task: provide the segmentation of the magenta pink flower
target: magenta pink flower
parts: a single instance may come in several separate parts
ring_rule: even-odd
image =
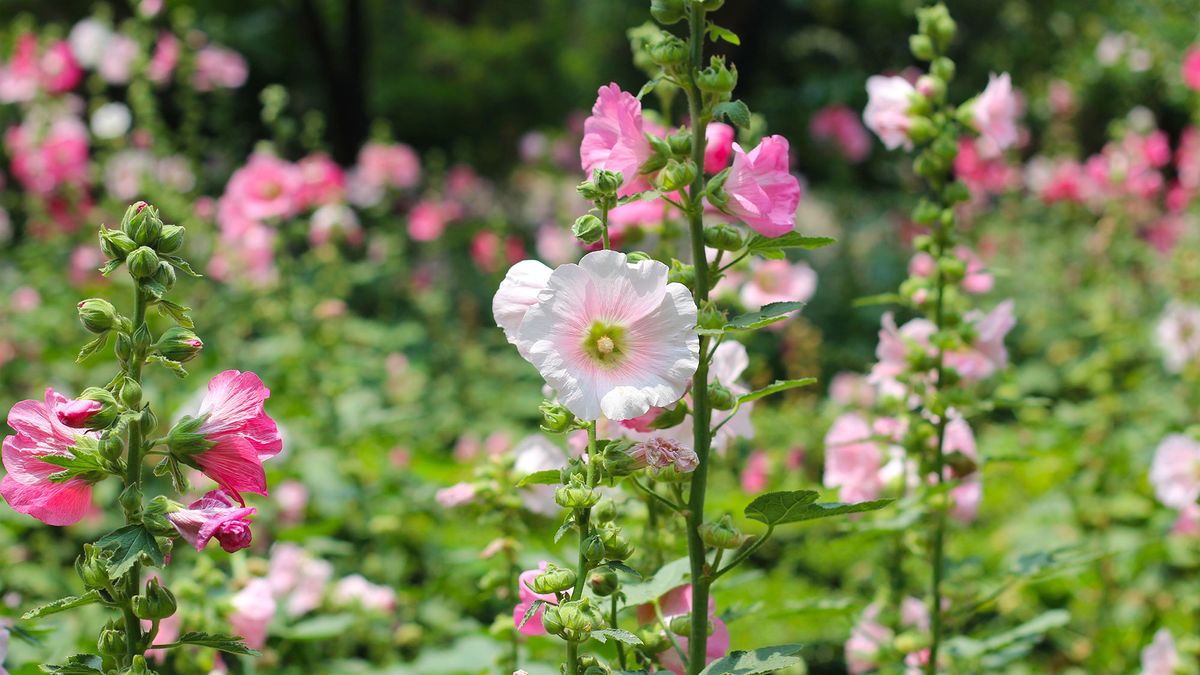
[[[1021,113],[1021,102],[1017,94],[1013,90],[1009,73],[1003,73],[999,76],[992,74],[984,91],[975,99],[972,109],[975,125],[982,135],[993,143],[998,150],[1004,150],[1014,145],[1018,139],[1017,120]]]
[[[215,537],[224,551],[231,553],[249,547],[252,541],[250,517],[256,513],[256,508],[240,506],[221,490],[213,490],[184,509],[170,513],[166,516],[183,538],[198,551],[202,551],[211,539]]]
[[[183,460],[199,469],[219,484],[224,491],[240,502],[242,491],[266,495],[267,489],[263,461],[281,452],[282,442],[276,423],[265,411],[264,404],[270,392],[255,373],[230,370],[219,374],[211,380],[196,419],[199,423],[194,432],[209,447],[199,451],[185,449]]]
[[[764,236],[776,237],[793,230],[795,225],[795,213],[802,195],[802,189],[799,180],[789,173],[788,142],[783,136],[774,135],[763,138],[758,146],[747,153],[735,142],[733,163],[723,188],[729,199],[721,207]]]
[[[69,91],[79,84],[82,79],[83,73],[78,63],[73,56],[70,48],[66,41],[58,40],[49,45],[42,55],[40,65],[42,84],[48,93],[57,94]]]
[[[630,263],[625,254],[613,251],[597,251],[585,255],[579,264],[562,265],[550,275],[546,287],[518,325],[516,345],[557,393],[560,402],[580,418],[594,421],[602,415],[615,421],[637,417],[654,406],[665,407],[681,398],[698,364],[698,338],[694,330],[697,308],[688,289],[681,284],[667,282],[668,268],[660,262],[651,260]]]
[[[882,648],[890,647],[894,635],[893,631],[882,624],[879,619],[882,609],[878,603],[872,603],[865,608],[858,621],[852,629],[844,647],[845,656],[848,672],[854,675],[870,672],[879,666],[878,655]]]
[[[299,184],[297,198],[304,209],[339,202],[344,198],[346,187],[346,178],[344,170],[325,153],[314,153],[300,160],[296,165],[299,176]]]
[[[210,91],[217,88],[236,89],[244,84],[248,76],[248,67],[244,58],[234,50],[214,45],[207,45],[196,53],[192,84],[197,91]]]
[[[1181,434],[1171,434],[1162,440],[1156,449],[1150,470],[1150,479],[1158,499],[1164,505],[1177,510],[1182,510],[1196,503],[1200,496],[1200,443],[1188,436]]]
[[[908,80],[899,76],[876,76],[868,77],[866,88],[869,99],[863,114],[864,125],[879,137],[887,149],[892,150],[902,146],[906,149],[912,149],[912,142],[908,135],[911,123],[908,112],[917,91]]]
[[[825,437],[825,468],[823,484],[829,488],[839,488],[839,499],[848,502],[866,501],[878,498],[882,491],[883,483],[880,474],[884,458],[882,450],[874,439],[873,430],[866,420],[854,413],[847,413],[837,418]]]
[[[727,167],[732,156],[732,146],[736,136],[736,132],[734,128],[726,124],[718,122],[710,122],[706,128],[706,145],[704,159],[704,171],[711,174],[718,173]]]
[[[40,76],[37,60],[37,37],[30,33],[24,33],[16,39],[13,55],[7,64],[0,64],[0,103],[14,103],[32,100],[37,94]]]
[[[181,45],[179,39],[169,32],[162,32],[158,39],[150,62],[147,67],[147,77],[153,82],[160,84],[165,82],[169,79],[177,64],[181,53]]]
[[[540,594],[533,591],[530,585],[547,567],[547,561],[541,561],[538,568],[522,572],[519,576],[518,587],[519,601],[513,611],[514,626],[520,626],[525,615],[533,605],[534,601],[540,600],[553,605],[558,605],[558,600],[554,593]],[[546,635],[547,632],[542,624],[542,615],[544,611],[544,606],[540,606],[536,611],[519,629],[520,633],[527,636]]]
[[[817,141],[831,142],[845,159],[852,163],[861,162],[869,156],[871,149],[871,141],[858,115],[852,110],[844,105],[834,104],[821,109],[812,118],[809,128],[810,135]]]
[[[257,578],[252,580],[231,599],[232,611],[229,618],[231,626],[234,632],[244,638],[247,645],[254,649],[260,649],[266,644],[269,628],[275,616],[277,606],[269,580],[262,578]]]
[[[88,184],[88,134],[86,126],[75,116],[63,115],[53,119],[45,128],[32,118],[19,125],[9,127],[5,133],[5,142],[11,155],[11,169],[15,178],[28,191],[40,194],[48,194],[65,185],[83,188]]]
[[[1194,90],[1200,91],[1200,47],[1192,46],[1185,54],[1181,64],[1181,71],[1183,80],[1188,87]]]
[[[14,404],[6,421],[17,435],[4,437],[2,448],[3,464],[7,473],[0,482],[0,493],[14,510],[34,517],[50,525],[63,526],[77,523],[87,512],[91,504],[92,484],[97,481],[80,475],[64,482],[52,482],[49,477],[63,469],[38,459],[47,455],[70,456],[81,435],[58,420],[57,410],[68,403],[68,399],[48,388],[43,402],[27,400]]]
[[[765,490],[769,483],[769,459],[767,453],[762,450],[755,450],[749,456],[741,473],[740,480],[742,490],[748,494],[756,494]]]
[[[589,116],[584,123],[584,135],[580,149],[582,169],[590,175],[595,168],[619,172],[623,175],[624,181],[619,193],[622,197],[649,188],[645,178],[639,175],[639,168],[654,154],[646,137],[640,102],[633,96],[612,83],[598,90],[598,97]]]
[[[103,404],[98,401],[82,399],[73,399],[57,407],[55,411],[58,420],[66,426],[75,429],[86,428],[88,421],[103,409]]]
[[[302,207],[300,199],[301,177],[295,165],[263,152],[256,152],[249,158],[248,162],[231,176],[221,201],[229,200],[231,206],[247,218],[254,220],[289,217],[296,214]]]
[[[435,498],[439,505],[447,509],[461,506],[469,503],[473,501],[476,495],[476,488],[474,484],[467,482],[461,482],[452,486],[438,490],[435,496]]]
[[[731,638],[728,628],[716,613],[715,599],[710,595],[708,599],[707,615],[714,628],[706,643],[706,663],[710,663],[723,656],[729,651]],[[691,585],[683,585],[669,591],[658,600],[659,608],[665,621],[669,623],[672,618],[688,614],[694,611],[693,602],[693,593]],[[677,675],[683,675],[686,671],[678,655],[673,648],[659,654],[659,661],[662,667]],[[651,604],[639,605],[636,611],[638,622],[644,626],[656,622],[656,614]],[[675,639],[686,654],[688,647],[688,638],[675,635]]]
[[[416,186],[420,180],[422,171],[419,157],[410,146],[403,144],[388,144],[373,142],[364,145],[359,152],[357,167],[359,177],[371,185],[404,189]]]
[[[770,303],[793,301],[806,302],[813,296],[817,285],[817,274],[807,263],[792,263],[785,259],[772,260],[755,258],[750,263],[751,272],[748,281],[741,289],[741,300],[748,308],[759,308]]]
[[[408,234],[414,241],[427,242],[439,239],[442,235],[448,223],[461,215],[461,210],[456,204],[450,202],[425,200],[417,203],[408,214]]]

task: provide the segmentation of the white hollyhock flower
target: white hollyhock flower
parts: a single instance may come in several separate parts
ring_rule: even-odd
[[[597,251],[584,256],[579,264],[564,264],[552,272],[545,287],[519,323],[515,344],[558,394],[559,401],[575,415],[586,420],[596,420],[602,416],[619,421],[643,415],[653,406],[667,406],[681,398],[698,364],[699,340],[694,330],[698,310],[687,288],[680,284],[667,282],[669,268],[661,262],[648,260],[631,263],[623,252]]]
[[[522,356],[529,358],[517,338],[518,330],[529,308],[537,303],[540,292],[547,287],[552,270],[538,260],[524,260],[513,266],[507,273],[493,299],[493,313],[496,323],[501,327],[510,343],[516,345]]]

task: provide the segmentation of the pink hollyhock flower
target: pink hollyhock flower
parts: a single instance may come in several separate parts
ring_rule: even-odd
[[[197,91],[210,91],[217,88],[236,89],[244,84],[248,76],[248,67],[244,58],[236,52],[224,47],[210,45],[202,48],[196,53],[192,84]]]
[[[1171,531],[1174,535],[1195,537],[1200,536],[1200,504],[1192,504],[1182,509]]]
[[[872,603],[865,608],[858,621],[852,629],[844,648],[847,671],[853,675],[870,672],[879,666],[878,655],[882,648],[890,645],[894,637],[894,633],[880,622],[879,617],[883,608],[877,603]]]
[[[956,257],[966,264],[966,272],[960,286],[966,293],[979,294],[990,292],[994,285],[994,279],[991,273],[987,271],[984,262],[975,252],[965,246],[958,246],[954,252]],[[908,267],[910,275],[928,278],[932,277],[936,270],[936,264],[930,254],[923,252],[917,252],[911,260]]]
[[[756,308],[764,306],[770,303],[793,301],[805,302],[811,298],[817,287],[817,274],[807,263],[792,263],[784,259],[775,260],[755,258],[750,265],[751,273],[747,284],[741,288],[741,300],[747,307]]]
[[[58,406],[55,411],[58,420],[68,427],[75,429],[86,428],[87,423],[92,417],[103,409],[103,404],[98,401],[81,399],[75,399]]]
[[[1200,356],[1200,306],[1183,303],[1173,299],[1167,306],[1155,326],[1154,337],[1155,344],[1163,354],[1164,366],[1168,372],[1179,373]]]
[[[635,446],[629,453],[636,461],[639,466],[646,466],[657,471],[671,466],[679,473],[688,473],[695,470],[698,465],[698,457],[692,449],[664,436],[656,436]]]
[[[899,76],[883,76],[878,75],[867,78],[866,88],[869,99],[863,114],[864,125],[878,136],[888,150],[904,147],[907,151],[914,146],[908,135],[911,123],[908,113],[913,98],[916,94],[916,90],[908,80]]]
[[[460,216],[460,210],[455,204],[448,202],[425,201],[417,202],[408,215],[408,234],[414,241],[427,242],[439,239],[443,234],[447,224]]]
[[[819,141],[832,142],[842,156],[852,163],[859,163],[869,156],[871,149],[871,141],[858,115],[852,110],[844,105],[834,104],[821,109],[813,117],[810,123],[809,132],[814,139]]]
[[[1188,87],[1194,90],[1200,91],[1200,47],[1193,46],[1185,54],[1181,64],[1181,71],[1183,80]]]
[[[847,413],[837,418],[825,437],[825,469],[823,483],[827,488],[839,488],[839,499],[848,502],[868,501],[878,498],[883,488],[880,472],[884,459],[882,451],[874,439],[874,433],[865,419],[854,413]]]
[[[240,591],[231,598],[232,612],[229,618],[232,630],[243,638],[248,646],[254,649],[260,649],[266,644],[269,628],[274,618],[277,606],[269,581],[261,577],[252,580]]]
[[[499,234],[489,230],[479,231],[472,239],[470,246],[470,255],[477,267],[488,273],[494,273],[499,266],[498,254],[503,245]]]
[[[301,177],[295,165],[264,152],[253,153],[247,163],[231,176],[222,200],[229,200],[230,205],[247,218],[254,220],[289,217],[296,214],[302,207],[300,199]]]
[[[542,615],[544,611],[544,606],[540,606],[532,616],[521,626],[522,621],[525,615],[533,605],[534,601],[541,600],[549,604],[558,605],[558,600],[555,594],[541,594],[534,592],[530,586],[533,582],[547,567],[547,561],[541,561],[538,568],[524,571],[519,575],[518,586],[519,603],[514,607],[513,614],[514,626],[518,626],[521,634],[529,636],[546,635],[546,631],[542,624]]]
[[[312,207],[339,202],[343,199],[346,187],[346,179],[344,170],[325,153],[314,153],[300,160],[296,165],[299,177],[298,201],[305,207]]]
[[[1004,341],[1007,334],[1015,325],[1016,321],[1013,309],[1013,301],[1009,299],[1001,303],[989,313],[985,315],[978,311],[968,312],[963,318],[974,325],[976,332],[976,337],[971,347],[964,351],[946,353],[946,362],[949,367],[954,368],[963,379],[970,382],[975,382],[985,379],[1008,365],[1008,353]]]
[[[13,174],[26,190],[40,194],[47,194],[64,185],[85,186],[88,182],[88,136],[86,127],[77,117],[64,115],[54,119],[47,128],[42,128],[32,119],[18,126],[9,127],[5,133],[5,142],[11,154],[11,167]]]
[[[417,154],[410,146],[403,144],[388,144],[373,142],[366,144],[360,149],[357,166],[360,178],[372,185],[404,189],[416,186],[419,182],[422,174],[420,160]]]
[[[867,408],[873,405],[875,401],[875,394],[874,389],[863,375],[851,372],[839,372],[830,380],[829,393],[830,399],[837,404],[849,407]]]
[[[649,187],[646,179],[639,175],[639,169],[654,153],[645,135],[641,104],[636,98],[613,83],[598,89],[598,97],[592,109],[592,115],[587,118],[584,124],[584,135],[580,148],[582,170],[590,175],[595,168],[620,172],[625,180],[618,194],[624,196],[638,192]]]
[[[52,482],[50,476],[63,470],[59,467],[42,461],[40,457],[51,455],[70,457],[81,436],[93,436],[93,434],[80,434],[58,420],[57,410],[68,403],[68,399],[48,388],[43,402],[28,400],[17,402],[8,413],[7,424],[16,431],[16,435],[4,437],[2,448],[3,464],[7,473],[0,482],[0,494],[15,511],[34,517],[50,525],[63,526],[77,523],[87,512],[91,504],[92,484],[102,477],[78,476],[64,482]]]
[[[1001,194],[1019,185],[1022,177],[1019,169],[1009,164],[1001,153],[988,138],[975,139],[964,137],[959,139],[959,151],[954,161],[954,173],[962,180],[976,199],[980,199],[989,194]]]
[[[155,640],[157,644],[174,642],[179,636],[181,632],[182,615],[178,612],[158,622],[158,630]],[[144,652],[144,656],[148,659],[152,659],[161,665],[166,661],[168,649],[149,649]],[[141,620],[141,624],[144,631],[148,631],[153,627],[153,622],[148,620]],[[4,671],[0,669],[0,675],[4,675]]]
[[[394,609],[396,605],[396,593],[392,588],[371,582],[361,575],[354,574],[344,578],[337,583],[333,592],[333,601],[341,606],[357,605],[369,611],[388,612]]]
[[[514,265],[506,274],[493,299],[493,315],[497,324],[503,331],[509,343],[516,345],[522,356],[528,358],[518,338],[519,329],[529,309],[537,304],[539,295],[548,285],[553,270],[536,260],[525,260]]]
[[[139,54],[139,46],[135,40],[119,33],[113,33],[107,41],[97,66],[97,71],[105,81],[111,84],[125,84],[129,82],[132,76],[132,67]]]
[[[0,103],[12,103],[25,102],[33,99],[37,93],[40,77],[37,59],[37,37],[30,33],[24,33],[17,38],[11,60],[7,63],[0,66]]]
[[[736,132],[734,128],[726,124],[718,122],[710,122],[705,129],[706,145],[704,157],[704,171],[710,174],[718,173],[727,167],[732,156],[732,146],[736,136]]]
[[[281,520],[287,523],[296,523],[303,520],[309,500],[309,492],[303,483],[293,480],[288,480],[277,484],[275,491],[275,500],[279,507]]]
[[[558,394],[559,401],[580,418],[593,421],[602,415],[615,421],[637,417],[653,406],[665,407],[682,397],[698,364],[698,338],[694,331],[697,309],[688,289],[680,283],[667,283],[668,266],[652,259],[631,264],[624,252],[598,251],[585,255],[579,264],[565,264],[552,272],[544,290],[519,325],[516,345]]]
[[[1151,644],[1144,648],[1141,653],[1141,675],[1173,675],[1181,664],[1174,640],[1170,631],[1165,628],[1161,628],[1157,631]]]
[[[170,513],[166,516],[183,538],[198,551],[202,551],[211,539],[215,537],[224,551],[231,553],[249,547],[252,541],[250,517],[256,513],[256,508],[240,506],[221,490],[213,490],[184,509]]]
[[[1154,487],[1157,499],[1164,505],[1177,510],[1181,510],[1195,504],[1200,496],[1200,443],[1187,436],[1180,434],[1170,434],[1156,448],[1150,471],[1150,481]]]
[[[730,650],[730,635],[727,625],[717,616],[715,601],[710,593],[707,610],[708,618],[713,627],[713,631],[708,637],[706,648],[706,663],[710,663],[725,655]],[[689,614],[694,612],[692,585],[683,585],[670,590],[658,599],[659,607],[665,621],[669,624],[672,618]],[[676,675],[683,675],[686,671],[675,649],[668,649],[659,655],[660,666]],[[636,611],[638,622],[644,626],[656,622],[656,614],[651,604],[639,605]],[[689,639],[679,636],[674,637],[683,651],[687,653]]]
[[[40,65],[42,85],[50,94],[60,94],[71,90],[82,80],[83,72],[73,55],[67,42],[59,40],[50,44],[42,55]]]
[[[756,450],[750,454],[740,476],[741,489],[748,494],[756,494],[766,489],[769,483],[768,473],[769,469],[769,461],[766,452],[761,450]]]
[[[264,403],[271,393],[254,373],[229,370],[216,375],[210,382],[196,418],[186,425],[190,432],[182,435],[200,438],[203,450],[186,449],[182,460],[205,473],[234,498],[242,502],[240,492],[244,491],[264,495],[268,494],[262,462],[282,451],[282,441],[275,421],[265,412]],[[182,438],[185,444],[194,438]]]
[[[893,316],[890,312],[885,314],[882,320],[882,328],[879,333],[879,342],[876,349],[877,362],[868,377],[868,381],[878,386],[895,379],[901,374],[909,370],[908,355],[914,349],[925,351],[931,355],[937,353],[930,344],[930,338],[937,330],[936,325],[925,319],[912,319],[898,330]]]
[[[789,173],[788,141],[780,135],[765,137],[756,148],[747,153],[737,144],[733,143],[734,157],[732,166],[723,188],[729,199],[722,208],[765,237],[776,237],[793,230],[795,225],[795,213],[803,192],[799,180]]]
[[[739,381],[749,364],[748,352],[743,344],[734,340],[728,340],[718,345],[713,354],[709,372],[709,383],[718,382],[730,390],[736,397],[749,393],[750,389]],[[750,439],[754,437],[754,428],[750,417],[755,403],[751,402],[739,406],[732,419],[719,430],[713,439],[713,445],[721,454],[739,439]],[[723,417],[715,418],[722,421]]]
[[[946,478],[961,478],[960,482],[952,488],[950,494],[953,505],[952,512],[953,517],[962,522],[973,522],[976,516],[982,499],[982,484],[980,475],[977,471],[965,476],[954,475],[951,469],[946,467]],[[974,461],[979,459],[975,438],[972,429],[962,417],[952,417],[946,425],[943,449],[944,455],[948,456],[957,452]]]
[[[514,475],[523,476],[546,470],[554,470],[562,468],[567,462],[567,457],[563,450],[549,441],[545,436],[535,434],[525,438],[516,445],[513,450],[514,461],[513,468]],[[560,510],[554,499],[554,485],[534,485],[522,489],[522,500],[526,508],[531,512],[548,517],[555,517]]]
[[[982,135],[993,143],[998,150],[1008,149],[1018,141],[1017,119],[1021,113],[1021,103],[1019,97],[1013,90],[1009,73],[999,75],[991,74],[986,88],[975,100],[972,110],[975,125]]]
[[[344,204],[337,203],[323,204],[314,211],[310,220],[309,235],[309,241],[314,246],[322,246],[334,239],[335,235],[339,236],[349,243],[355,245],[361,244],[363,239],[363,232],[362,227],[354,210]]]
[[[170,77],[178,63],[181,52],[181,43],[174,35],[168,32],[162,32],[158,38],[150,62],[147,67],[147,77],[153,82],[160,84],[165,83]]]
[[[82,286],[93,281],[97,270],[105,263],[104,258],[94,245],[84,245],[75,248],[71,253],[70,262],[69,279],[74,286]]]
[[[574,260],[577,254],[576,242],[565,229],[555,224],[544,224],[538,228],[536,236],[536,251],[538,256],[552,265],[559,265]]]
[[[447,509],[461,506],[469,503],[474,500],[476,493],[476,488],[474,484],[467,482],[461,482],[452,486],[438,490],[435,496],[435,498],[439,505]]]

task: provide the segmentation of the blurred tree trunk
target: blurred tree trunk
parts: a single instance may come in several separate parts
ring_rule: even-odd
[[[341,6],[344,13],[340,33],[318,6],[316,0],[302,0],[301,6],[304,28],[310,37],[328,97],[329,126],[328,135],[334,159],[344,165],[353,163],[359,148],[366,139],[369,126],[367,106],[366,68],[368,48],[368,34],[365,28],[365,10],[363,0],[343,0]]]

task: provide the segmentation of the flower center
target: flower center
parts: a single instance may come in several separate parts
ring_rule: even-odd
[[[583,340],[583,349],[595,362],[606,367],[614,367],[620,364],[625,358],[625,329],[619,326],[596,321],[592,324]]]

